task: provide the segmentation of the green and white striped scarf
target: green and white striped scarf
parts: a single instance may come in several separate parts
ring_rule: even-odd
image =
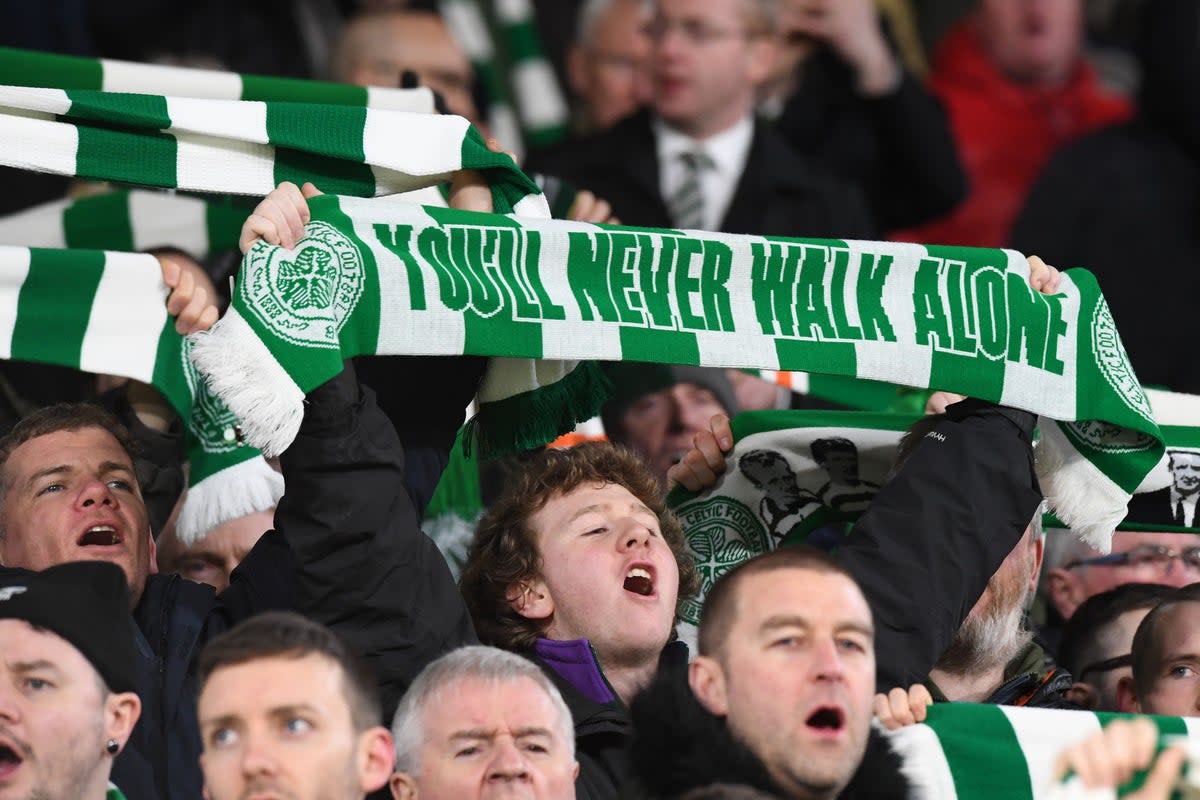
[[[38,171],[145,186],[227,194],[266,195],[282,181],[311,181],[323,191],[360,196],[394,195],[444,183],[459,169],[482,169],[488,176],[497,210],[539,216],[550,216],[543,194],[505,154],[489,151],[477,130],[461,117],[306,103],[212,100],[139,94],[0,86],[0,164]]]
[[[943,703],[929,707],[927,721],[887,734],[893,747],[903,757],[904,771],[915,789],[912,797],[930,800],[1067,800],[1071,798],[1103,800],[1117,796],[1114,792],[1084,793],[1081,787],[1055,784],[1053,771],[1057,757],[1065,749],[1102,730],[1111,721],[1127,715],[958,703]],[[1193,740],[1200,738],[1200,718],[1152,717],[1164,736],[1186,736]],[[1143,777],[1139,775],[1131,786],[1123,787],[1121,794],[1134,789]]]
[[[1028,287],[1028,264],[1016,252],[889,243],[806,240],[599,226],[573,222],[533,220],[326,196],[312,201],[307,237],[291,252],[259,242],[246,254],[231,310],[195,347],[194,355],[213,388],[242,419],[248,440],[270,453],[284,449],[298,430],[304,392],[340,371],[343,358],[364,354],[471,354],[505,357],[652,361],[707,366],[821,372],[957,391],[1042,414],[1043,490],[1079,533],[1104,549],[1128,499],[1163,456],[1163,444],[1094,277],[1082,269],[1067,272],[1057,296],[1040,295]],[[503,417],[506,445],[550,440],[563,416],[549,416],[510,388],[484,385],[480,417]]]
[[[212,252],[237,249],[241,227],[252,210],[230,202],[145,190],[118,190],[112,192],[80,198],[53,201],[0,218],[0,244],[28,247],[144,251],[161,247],[177,247],[197,259],[206,259]]]
[[[344,84],[266,76],[246,75],[223,71],[156,65],[105,59],[95,59],[10,48],[0,48],[0,85],[6,85],[160,95],[206,99],[312,103],[353,106],[419,113],[434,113],[433,93],[427,89],[367,88]]]
[[[543,56],[541,43],[534,19],[534,10],[530,0],[440,0],[439,9],[449,28],[472,62],[478,79],[488,93],[490,105],[489,125],[494,135],[507,146],[523,150],[524,146],[534,147],[551,144],[562,138],[567,130],[569,112],[553,69]]]
[[[116,374],[158,387],[183,420],[190,471],[188,496],[177,523],[178,536],[186,543],[193,542],[221,523],[255,512],[273,508],[284,490],[282,478],[266,464],[259,451],[238,441],[236,419],[212,393],[189,359],[190,342],[177,333],[164,305],[169,289],[163,284],[159,262],[151,255],[94,251],[1,247],[0,252],[0,357],[56,364],[94,373]]]

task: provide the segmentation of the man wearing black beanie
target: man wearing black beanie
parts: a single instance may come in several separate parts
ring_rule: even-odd
[[[0,797],[4,800],[123,800],[124,796],[109,780],[114,758],[121,752],[140,714],[142,704],[134,691],[135,673],[134,635],[128,609],[129,589],[121,568],[105,562],[72,562],[34,573],[0,575]]]

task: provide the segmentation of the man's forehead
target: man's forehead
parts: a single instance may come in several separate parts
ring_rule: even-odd
[[[45,465],[41,463],[68,458],[73,461],[82,457],[102,461],[113,461],[126,466],[133,466],[129,454],[113,434],[104,428],[91,426],[70,430],[59,430],[31,438],[14,449],[9,461],[37,468]]]
[[[5,663],[43,661],[48,661],[61,668],[77,667],[79,660],[88,663],[83,655],[68,641],[52,631],[36,627],[27,621],[20,619],[0,619],[0,659]]]
[[[459,679],[439,688],[424,706],[425,724],[436,728],[443,736],[455,736],[467,731],[501,731],[535,727],[547,728],[553,731],[557,722],[557,710],[544,689],[528,677],[521,676],[506,680],[485,680],[468,677]]]
[[[1116,553],[1128,551],[1140,545],[1151,545],[1164,546],[1180,550],[1200,546],[1200,535],[1187,533],[1118,531],[1114,534],[1112,552]]]
[[[270,712],[276,708],[305,705],[328,710],[349,706],[342,688],[343,673],[341,667],[332,659],[317,652],[298,657],[271,656],[220,666],[211,673],[200,698],[200,703],[208,708],[209,712],[248,717]]]
[[[738,588],[737,607],[744,611],[738,616],[755,628],[786,621],[841,625],[871,625],[871,614],[862,592],[852,580],[838,572],[802,567],[782,567],[746,576]]]

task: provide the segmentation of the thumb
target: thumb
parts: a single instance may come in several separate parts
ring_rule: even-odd
[[[168,287],[173,289],[177,287],[182,271],[181,266],[173,260],[164,256],[158,256],[161,269],[163,281]]]
[[[311,199],[311,198],[323,195],[323,194],[312,182],[306,182],[301,188],[302,196],[306,199]]]
[[[1134,794],[1127,796],[1126,800],[1167,800],[1171,795],[1180,776],[1186,753],[1182,746],[1177,745],[1164,750],[1158,757],[1140,790]]]

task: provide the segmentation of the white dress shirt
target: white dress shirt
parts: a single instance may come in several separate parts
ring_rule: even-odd
[[[1186,496],[1181,495],[1173,486],[1170,491],[1171,515],[1174,518],[1180,502],[1182,502],[1183,516],[1183,526],[1192,527],[1195,521],[1195,517],[1197,502],[1200,498],[1200,494],[1194,493],[1190,495]]]
[[[653,122],[659,166],[659,188],[664,199],[673,197],[685,181],[686,171],[681,154],[699,149],[705,151],[714,163],[713,168],[702,170],[701,183],[704,195],[703,229],[715,231],[719,230],[730,205],[746,164],[754,132],[754,118],[748,114],[732,127],[705,140],[695,140],[669,127],[657,117]]]

